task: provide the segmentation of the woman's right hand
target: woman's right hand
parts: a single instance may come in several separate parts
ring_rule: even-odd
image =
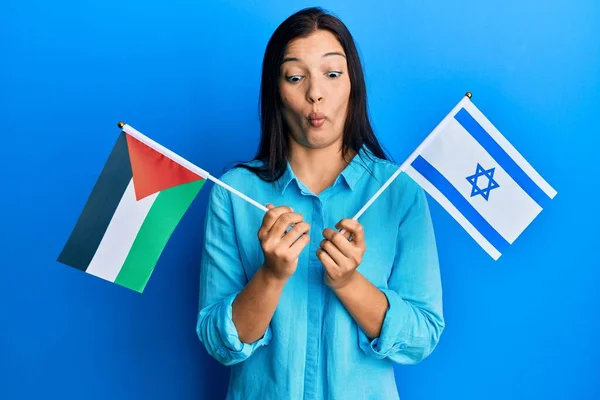
[[[307,234],[311,226],[304,221],[301,215],[293,212],[292,208],[285,206],[276,207],[267,203],[268,210],[263,219],[261,227],[258,232],[258,236],[265,256],[265,267],[270,276],[281,282],[285,282],[296,270],[300,253],[309,242],[311,237]],[[287,228],[291,225],[294,226],[286,233]]]

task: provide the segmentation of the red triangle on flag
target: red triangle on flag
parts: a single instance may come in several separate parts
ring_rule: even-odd
[[[203,177],[191,171],[179,163],[152,148],[146,144],[129,134],[125,133],[126,135],[130,160],[132,169],[134,186],[136,197],[138,201],[150,195],[172,187],[199,180],[204,179]]]

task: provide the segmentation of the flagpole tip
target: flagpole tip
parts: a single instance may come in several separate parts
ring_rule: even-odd
[[[125,122],[120,121],[118,122],[118,126],[121,130],[123,128],[125,124],[123,123]]]
[[[472,97],[472,93],[470,92],[466,92],[465,96],[469,98],[470,100]]]

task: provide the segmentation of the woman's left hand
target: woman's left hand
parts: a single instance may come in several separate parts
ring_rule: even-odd
[[[362,225],[355,220],[351,219],[342,219],[335,227],[339,229],[344,229],[346,232],[342,234],[330,228],[325,229],[323,232],[325,239],[320,243],[320,247],[317,251],[317,256],[326,268],[325,280],[327,285],[334,289],[340,289],[350,282],[355,275],[356,268],[361,264],[366,247],[364,239],[364,233]],[[351,236],[352,240],[348,241]]]

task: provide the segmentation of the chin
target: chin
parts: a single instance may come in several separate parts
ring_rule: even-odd
[[[305,145],[308,147],[316,149],[320,149],[329,147],[339,141],[335,138],[317,137],[309,137],[305,139]]]
[[[308,131],[304,131],[298,136],[292,135],[293,140],[302,146],[313,149],[320,149],[329,147],[337,143],[341,144],[342,140],[342,135],[335,136],[332,132],[325,130],[313,129],[309,128]]]

